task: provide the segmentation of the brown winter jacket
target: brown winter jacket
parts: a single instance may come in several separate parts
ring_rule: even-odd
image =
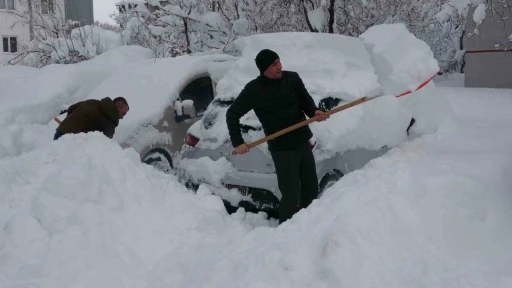
[[[119,122],[119,113],[112,99],[107,97],[101,100],[92,99],[79,102],[70,106],[67,111],[67,117],[62,122],[56,130],[63,134],[74,133],[85,133],[93,131],[99,131],[111,139]]]

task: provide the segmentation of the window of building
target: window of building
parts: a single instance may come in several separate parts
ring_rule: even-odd
[[[3,51],[3,52],[8,53],[15,53],[18,51],[17,42],[17,37],[10,37],[4,36],[6,37],[2,37]]]
[[[41,0],[41,9],[42,9],[41,13],[46,15],[47,14],[54,14],[54,0]]]
[[[0,9],[14,10],[14,0],[0,0]]]

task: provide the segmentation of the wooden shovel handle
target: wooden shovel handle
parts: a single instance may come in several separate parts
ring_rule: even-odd
[[[310,118],[284,129],[270,135],[248,144],[249,149],[253,148],[263,143],[285,134],[316,121],[316,118]],[[361,104],[375,98],[363,97],[343,105],[335,108],[324,113],[327,115],[330,115],[352,107]],[[233,156],[238,154],[235,149],[232,153]]]

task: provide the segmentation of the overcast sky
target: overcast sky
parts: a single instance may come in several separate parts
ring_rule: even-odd
[[[119,0],[92,0],[94,1],[93,6],[94,4],[94,17],[96,21],[105,22],[113,24],[115,24],[115,22],[108,16],[113,13],[114,13],[115,9],[115,3],[121,1]]]

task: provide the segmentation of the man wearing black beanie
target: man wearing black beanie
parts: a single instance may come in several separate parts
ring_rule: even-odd
[[[329,117],[317,107],[298,74],[290,71],[283,71],[278,54],[271,50],[263,49],[257,55],[255,61],[260,73],[258,77],[247,84],[226,113],[226,120],[232,144],[238,154],[246,154],[249,150],[241,134],[239,119],[252,109],[260,121],[266,136],[306,120],[305,114],[310,118],[314,118],[318,121],[323,121]],[[313,135],[310,129],[307,125],[269,141],[268,147],[272,157],[276,171],[279,189],[282,195],[280,202],[279,220],[280,224],[289,219],[299,210],[308,206],[318,196],[318,181],[315,162],[309,140]]]

